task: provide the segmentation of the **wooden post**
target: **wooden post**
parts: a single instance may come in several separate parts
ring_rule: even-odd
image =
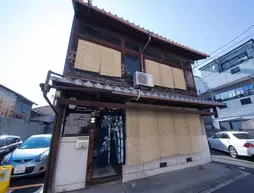
[[[53,183],[56,165],[58,149],[61,136],[61,128],[63,116],[64,115],[65,105],[60,105],[59,108],[59,113],[56,120],[55,121],[55,125],[53,129],[52,137],[50,146],[49,155],[48,165],[44,181],[44,187],[43,192],[48,193],[54,192],[53,191]]]

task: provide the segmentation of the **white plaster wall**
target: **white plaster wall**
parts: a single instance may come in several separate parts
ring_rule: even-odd
[[[57,192],[62,192],[80,189],[85,188],[86,177],[87,161],[88,151],[89,137],[62,137],[61,139],[58,156],[57,160],[55,177],[54,182],[54,192],[59,193]],[[76,146],[77,139],[81,139],[86,141],[88,147],[77,149]]]
[[[230,72],[230,69],[227,70],[219,73],[215,67],[215,70],[209,69],[213,67],[212,66],[202,70],[201,71],[202,76],[203,80],[208,88],[211,89],[217,88],[223,84],[224,85],[234,82],[235,82],[244,78],[248,78],[248,76],[253,75],[254,71],[254,59],[249,59],[249,60],[244,62],[237,66],[241,69],[241,71],[237,73],[232,75]]]
[[[219,119],[220,118],[227,118],[241,116],[254,115],[254,95],[251,95],[251,96],[234,99],[227,101],[226,101],[228,108],[218,109],[217,110]],[[250,98],[253,104],[241,105],[240,99]]]
[[[153,161],[144,163],[142,164],[131,166],[123,165],[123,176],[122,181],[124,182],[138,179],[156,175],[176,170],[199,165],[201,164],[205,164],[211,162],[211,157],[207,141],[207,136],[203,134],[203,141],[204,149],[202,152],[193,154],[176,155],[158,159]],[[163,162],[167,162],[167,167],[160,168],[160,163],[162,163]],[[186,158],[188,158],[190,157],[192,158],[192,162],[186,162]]]

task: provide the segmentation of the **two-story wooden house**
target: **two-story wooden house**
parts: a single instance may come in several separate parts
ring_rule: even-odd
[[[210,154],[202,121],[200,116],[213,114],[213,113],[201,111],[206,108],[211,108],[224,105],[218,102],[198,100],[196,96],[196,90],[191,65],[196,60],[205,59],[207,55],[172,41],[142,28],[119,17],[79,0],[73,0],[75,14],[72,27],[63,75],[49,73],[48,80],[52,79],[52,85],[45,83],[44,88],[57,88],[56,109],[58,113],[56,126],[53,135],[53,144],[51,148],[48,177],[45,189],[58,192],[84,188],[86,184],[93,184],[97,182],[116,180],[128,181],[178,169],[193,166],[210,162]]]

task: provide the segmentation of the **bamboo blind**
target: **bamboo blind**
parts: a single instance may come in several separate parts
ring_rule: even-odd
[[[175,88],[186,90],[186,84],[184,75],[183,70],[177,68],[173,68],[173,74],[174,84]]]
[[[100,49],[98,50],[99,54],[101,57],[100,74],[102,75],[116,77],[121,77],[121,54],[120,52],[113,49],[108,48],[106,47],[100,46]]]
[[[143,111],[138,111],[140,112],[139,117],[139,121],[140,147],[140,151],[141,149],[140,155],[142,163],[156,159],[158,159],[160,156],[160,151],[158,143],[159,137],[158,139],[157,124],[156,116],[155,112],[142,110]]]
[[[135,165],[143,163],[157,159],[161,157],[165,157],[174,155],[185,154],[197,153],[203,151],[204,147],[203,134],[199,115],[187,114],[182,114],[162,111],[166,108],[161,106],[161,111],[151,111],[132,109],[126,109],[126,165]],[[153,106],[149,105],[137,104],[140,106]],[[133,105],[128,103],[126,104]]]
[[[146,58],[145,62],[146,66],[146,72],[153,75],[153,80],[155,85],[170,88],[174,88],[173,76],[172,67],[159,63],[154,61],[148,60]]]
[[[81,40],[79,38],[75,62],[74,67],[78,69],[83,70],[100,73],[99,72],[100,68],[100,57],[97,51],[98,51],[98,45],[87,41]]]
[[[102,75],[116,77],[121,77],[121,53],[118,51],[87,41],[83,40],[79,40],[74,67],[78,69],[87,71],[100,73]]]
[[[173,75],[172,67],[162,64],[159,64],[160,78],[160,86],[161,86],[169,88],[174,88]]]
[[[139,120],[138,116],[139,112],[140,111],[130,109],[126,110],[126,164],[129,165],[135,165],[141,163],[142,163],[140,159],[140,144],[139,125]]]
[[[159,63],[149,60],[146,59],[145,62],[146,68],[146,72],[150,74],[152,74],[153,78],[154,85],[160,86],[160,74],[159,67]]]

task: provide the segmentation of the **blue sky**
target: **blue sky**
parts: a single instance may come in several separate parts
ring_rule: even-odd
[[[0,60],[1,68],[0,83],[16,91],[34,101],[40,105],[46,105],[39,87],[39,83],[45,81],[46,74],[49,69],[62,74],[66,53],[73,15],[73,10],[71,0],[23,0],[21,1],[13,0],[0,1]],[[93,0],[93,4],[99,7],[123,17],[139,25],[164,36],[172,40],[208,54],[225,44],[254,24],[254,1],[250,0],[239,1],[233,0],[225,0],[221,1],[217,0],[210,1],[204,0],[109,0]],[[252,29],[231,44],[233,44],[254,33],[254,29]]]

